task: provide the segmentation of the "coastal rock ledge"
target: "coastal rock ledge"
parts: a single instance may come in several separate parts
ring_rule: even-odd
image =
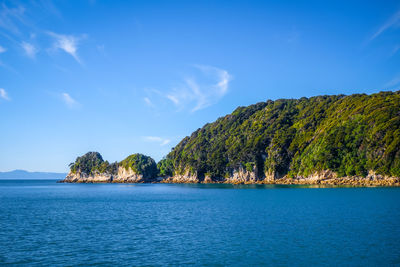
[[[65,179],[60,182],[66,183],[148,183],[157,181],[152,177],[146,177],[142,174],[137,174],[134,170],[130,169],[126,169],[123,167],[118,167],[118,171],[117,174],[103,173],[98,173],[88,174],[80,172],[75,173],[69,172]]]
[[[308,177],[299,177],[293,178],[285,177],[277,178],[271,177],[257,178],[254,173],[236,173],[232,177],[217,179],[208,177],[200,178],[195,175],[191,175],[187,173],[184,175],[177,175],[170,177],[145,177],[141,174],[138,174],[131,169],[127,170],[120,166],[116,175],[105,173],[95,173],[90,175],[80,172],[74,173],[70,172],[65,179],[59,182],[66,183],[179,183],[222,184],[262,184],[293,185],[311,185],[334,186],[400,186],[400,178],[378,175],[370,171],[366,177],[351,176],[343,177],[339,177],[334,173],[330,171],[320,172]]]
[[[160,183],[206,183],[241,184],[266,184],[289,185],[322,185],[333,186],[337,185],[348,186],[400,186],[400,177],[392,177],[379,175],[372,171],[370,171],[366,177],[353,176],[339,177],[333,171],[326,170],[314,174],[308,177],[299,177],[291,178],[286,176],[282,177],[276,177],[266,176],[258,179],[255,173],[238,172],[231,177],[219,179],[212,179],[206,176],[204,179],[200,179],[195,175],[179,175],[163,179]]]
[[[324,175],[318,174],[308,177],[301,177],[291,178],[285,177],[274,179],[267,178],[261,179],[253,179],[253,177],[244,178],[242,177],[231,177],[218,180],[213,180],[209,177],[205,177],[204,179],[199,179],[195,176],[186,176],[180,175],[169,177],[147,178],[130,170],[128,171],[120,167],[117,175],[112,175],[105,173],[101,173],[89,175],[82,173],[69,173],[64,180],[59,181],[63,183],[193,183],[210,184],[214,183],[219,184],[260,184],[295,185],[307,185],[346,186],[400,186],[400,178],[396,177],[389,177],[378,175],[371,173],[366,177],[359,177],[355,176],[349,177],[336,177],[333,175]]]

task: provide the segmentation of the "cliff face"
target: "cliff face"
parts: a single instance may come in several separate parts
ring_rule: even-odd
[[[168,177],[162,180],[161,182],[164,183],[200,183],[202,182],[197,175],[198,174],[192,174],[188,171],[187,171],[183,174],[175,174],[174,176]]]
[[[71,183],[108,183],[112,182],[113,178],[114,177],[110,174],[104,173],[97,173],[88,175],[88,174],[80,172],[72,173],[74,172],[69,172],[65,179],[60,182]]]
[[[243,183],[256,183],[258,180],[258,178],[255,171],[254,170],[252,171],[245,170],[242,168],[239,169],[234,171],[232,176],[227,176],[229,177],[225,178],[226,183],[238,184]]]
[[[145,177],[144,178],[142,174],[138,174],[131,169],[126,169],[123,167],[118,167],[118,174],[100,173],[88,174],[80,172],[73,173],[73,172],[68,173],[65,179],[60,182],[68,183],[147,183],[154,182],[156,179],[149,177]]]
[[[120,167],[119,166],[117,175],[114,178],[112,182],[117,183],[139,183],[150,182],[154,180],[152,179],[148,179],[144,178],[142,174],[138,174],[131,169],[129,168],[127,169],[123,167]]]

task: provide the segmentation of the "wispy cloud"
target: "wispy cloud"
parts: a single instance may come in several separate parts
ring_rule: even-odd
[[[70,108],[75,108],[79,106],[79,103],[67,93],[66,94],[65,92],[61,94],[61,96],[65,104]]]
[[[154,107],[154,105],[151,100],[147,97],[143,97],[145,98],[143,99],[146,104],[150,107]]]
[[[201,72],[197,75],[189,76],[185,78],[183,83],[181,86],[177,87],[164,95],[169,100],[176,106],[181,109],[185,106],[188,105],[192,106],[191,111],[194,112],[205,108],[218,102],[228,91],[229,83],[232,79],[232,76],[225,70],[216,67],[204,65],[193,65],[194,68]]]
[[[386,89],[392,89],[396,87],[399,87],[400,85],[400,74],[399,74],[392,79],[386,83],[385,83],[383,87]]]
[[[399,50],[400,49],[400,45],[396,45],[392,51],[392,55],[391,53],[392,56],[396,54]]]
[[[31,58],[35,58],[36,54],[38,51],[38,49],[33,45],[27,42],[23,42],[22,41],[21,46],[23,49],[26,55]]]
[[[380,27],[379,28],[371,37],[368,41],[372,41],[383,33],[390,28],[399,24],[400,22],[400,10],[399,10]]]
[[[9,98],[7,93],[5,89],[1,88],[0,89],[0,98],[1,98],[8,101],[11,99]]]
[[[85,39],[85,35],[84,35],[80,37],[69,35],[58,34],[51,32],[47,32],[50,36],[54,37],[55,41],[53,45],[53,48],[62,50],[72,56],[78,63],[82,64],[82,62],[77,52],[79,43],[84,37]]]
[[[176,105],[178,105],[182,102],[177,98],[179,97],[176,97],[177,92],[173,92],[172,94],[168,94],[166,95],[167,99],[168,99],[174,103]],[[184,95],[185,97],[185,94],[181,94],[181,99]]]
[[[143,139],[148,142],[160,143],[159,144],[160,146],[164,146],[168,144],[172,140],[156,136],[144,136]]]
[[[0,45],[0,53],[3,53],[7,51],[7,49]]]
[[[24,21],[23,17],[25,12],[25,8],[22,6],[15,7],[11,8],[9,7],[3,2],[0,7],[0,28],[2,28],[12,33],[13,34],[20,34],[20,31],[18,25],[19,23],[23,23]]]

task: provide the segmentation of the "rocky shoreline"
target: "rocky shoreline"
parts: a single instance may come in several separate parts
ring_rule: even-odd
[[[160,183],[182,183],[180,184],[189,183],[214,184],[253,184],[266,185],[270,184],[281,185],[316,185],[339,186],[356,186],[363,187],[386,186],[400,186],[400,178],[388,178],[376,180],[372,180],[365,177],[345,177],[337,179],[327,178],[328,179],[317,180],[293,178],[284,178],[271,181],[272,180],[246,181],[208,181],[206,180],[199,182],[192,179],[176,179],[175,177],[171,177],[166,179],[161,180]]]
[[[88,174],[81,172],[69,172],[64,180],[58,181],[61,183],[147,183],[156,182],[160,180],[156,178],[151,179],[142,175],[143,174],[138,174],[129,168],[127,169],[123,167],[118,167],[118,172],[115,174],[105,173],[101,173],[97,172],[93,174]]]
[[[353,176],[341,177],[337,177],[337,174],[328,170],[317,172],[310,176],[306,177],[299,177],[291,178],[286,176],[278,178],[276,174],[267,174],[262,178],[258,178],[255,173],[242,170],[238,170],[240,171],[234,172],[232,176],[218,180],[214,180],[207,176],[201,180],[197,176],[186,173],[185,174],[167,178],[162,180],[161,183],[212,183],[235,184],[266,184],[289,185],[330,185],[335,186],[335,185],[358,186],[400,186],[400,177],[392,177],[379,175],[372,171],[370,171],[366,177]]]
[[[161,177],[150,179],[142,177],[144,175],[137,174],[131,170],[127,170],[119,167],[117,175],[98,173],[94,175],[88,175],[81,173],[69,173],[64,180],[58,181],[62,183],[175,183],[186,184],[190,183],[201,184],[257,184],[264,185],[268,184],[285,185],[315,185],[338,186],[358,186],[362,187],[379,186],[400,186],[400,178],[378,175],[371,171],[366,177],[351,176],[353,177],[338,177],[333,173],[329,171],[321,172],[308,177],[298,177],[294,178],[284,177],[280,178],[270,177],[259,179],[252,173],[236,173],[232,177],[224,178],[218,180],[207,177],[200,179],[195,175],[191,175],[187,173],[184,175],[176,175],[172,177]]]

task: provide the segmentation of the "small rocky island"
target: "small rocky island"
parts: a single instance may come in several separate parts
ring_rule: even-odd
[[[150,157],[140,154],[133,154],[129,156],[121,162],[109,163],[108,161],[104,161],[100,153],[96,152],[89,152],[84,155],[77,158],[75,162],[70,164],[70,171],[66,177],[66,178],[60,182],[77,183],[145,183],[156,182],[158,174],[156,162]]]
[[[395,92],[382,92],[370,95],[363,94],[322,96],[307,98],[270,100],[245,107],[240,107],[231,113],[204,126],[183,139],[164,159],[157,163],[150,157],[140,154],[133,154],[120,162],[108,163],[96,152],[90,152],[70,163],[70,172],[62,182],[145,183],[161,182],[166,183],[221,183],[244,184],[316,184],[366,186],[400,186],[400,91]]]

